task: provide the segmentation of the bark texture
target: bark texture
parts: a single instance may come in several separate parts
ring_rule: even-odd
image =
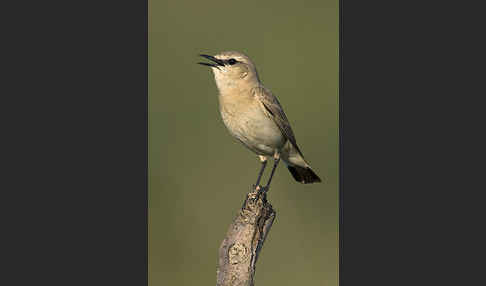
[[[219,264],[217,272],[217,286],[254,286],[254,281],[255,269],[258,256],[262,249],[265,240],[275,218],[276,214],[266,197],[266,191],[262,191],[261,186],[251,188],[253,189],[248,193],[241,209],[233,221],[228,230],[226,236],[221,245],[219,251]]]

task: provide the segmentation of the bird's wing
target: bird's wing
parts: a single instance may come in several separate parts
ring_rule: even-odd
[[[262,104],[265,110],[268,112],[267,115],[274,120],[284,137],[288,139],[300,154],[302,154],[297,145],[297,143],[289,122],[279,102],[275,96],[267,89],[261,86],[256,89],[255,94]]]

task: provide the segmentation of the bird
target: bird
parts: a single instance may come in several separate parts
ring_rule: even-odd
[[[274,163],[270,176],[264,190],[268,190],[278,164],[282,159],[295,181],[305,184],[321,182],[320,178],[313,170],[305,159],[297,144],[295,136],[288,119],[281,105],[274,94],[262,84],[255,65],[246,54],[235,51],[224,51],[213,56],[205,54],[198,55],[211,61],[210,63],[204,62],[198,62],[198,64],[210,67],[214,75],[215,82],[218,90],[219,109],[223,122],[230,134],[258,156],[262,165],[259,172],[255,186],[259,188],[260,181],[264,172],[269,157],[273,157]]]

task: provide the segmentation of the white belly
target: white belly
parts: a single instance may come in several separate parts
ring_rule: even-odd
[[[251,150],[260,155],[272,156],[276,151],[283,147],[283,146],[286,141],[278,127],[271,118],[267,117],[259,107],[260,106],[254,106],[251,108],[239,113],[226,112],[221,109],[221,115],[224,123],[231,134]]]

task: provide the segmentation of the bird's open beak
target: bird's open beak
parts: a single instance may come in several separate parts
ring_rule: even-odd
[[[224,61],[216,58],[212,56],[203,54],[200,55],[200,56],[208,59],[214,62],[215,63],[209,63],[199,62],[198,64],[204,65],[212,67],[215,67],[219,69],[219,66],[224,66]]]

